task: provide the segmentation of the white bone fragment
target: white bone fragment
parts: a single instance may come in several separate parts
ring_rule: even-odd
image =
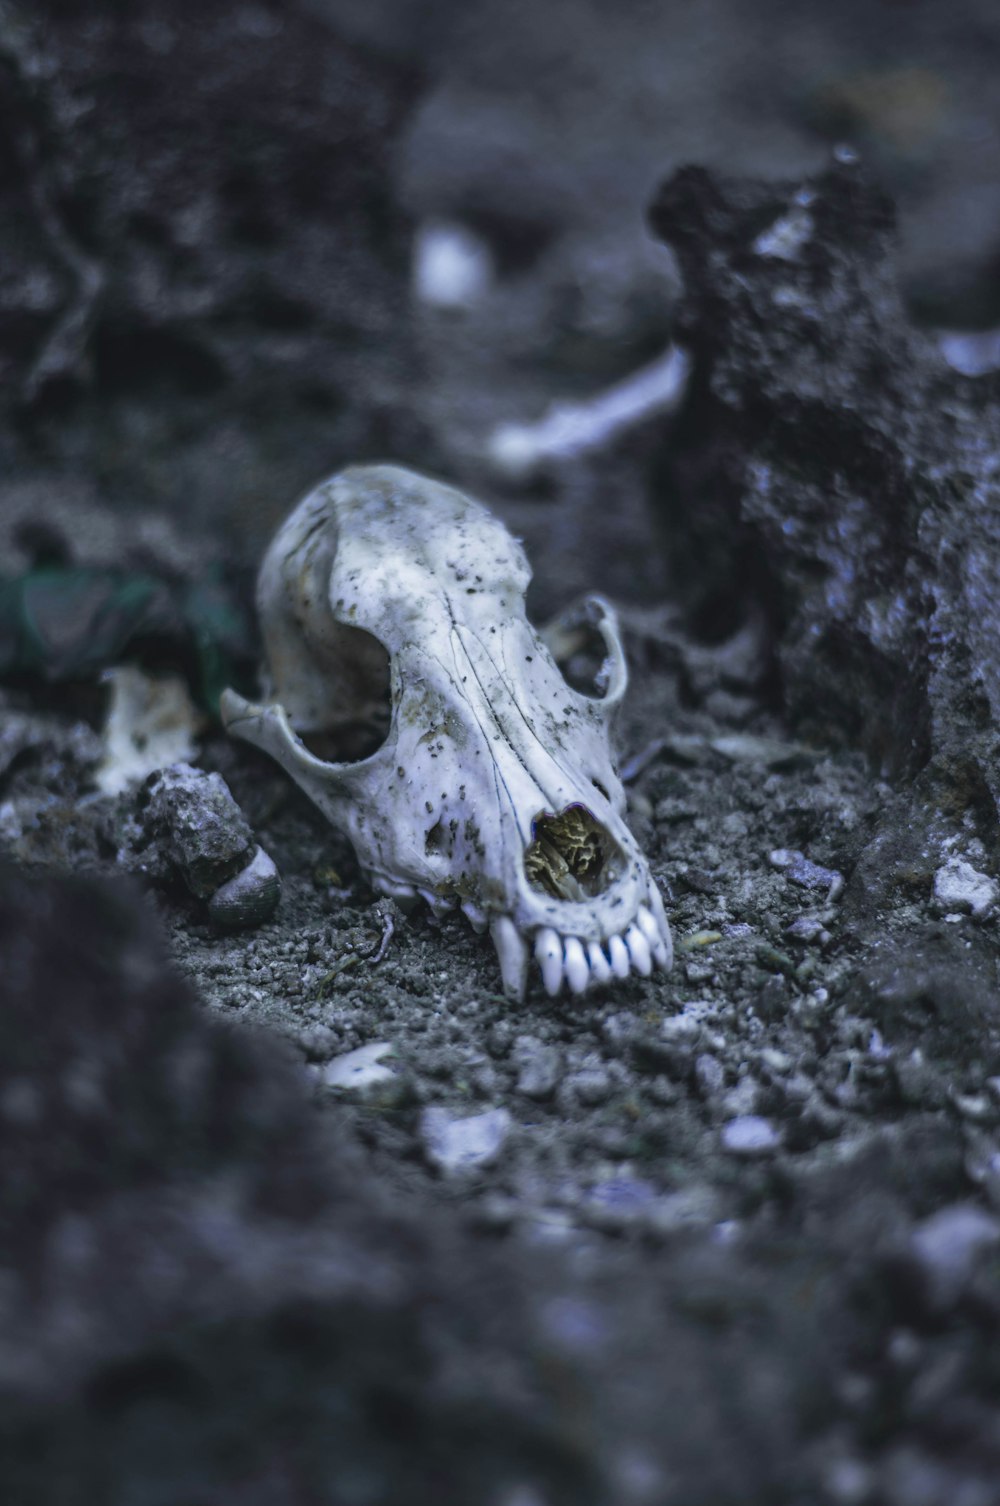
[[[682,401],[690,368],[690,357],[680,347],[672,346],[661,356],[587,402],[554,404],[537,423],[510,423],[499,426],[487,441],[486,456],[497,472],[511,481],[525,482],[554,462],[605,447],[622,432],[659,413],[673,411]]]

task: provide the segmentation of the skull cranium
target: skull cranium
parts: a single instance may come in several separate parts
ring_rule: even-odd
[[[318,486],[293,512],[272,541],[261,570],[257,597],[268,662],[270,696],[259,706],[225,691],[222,714],[230,731],[270,753],[352,843],[372,887],[403,901],[421,896],[439,913],[459,905],[477,931],[491,929],[507,994],[523,998],[532,943],[548,990],[581,992],[590,984],[671,965],[670,929],[647,863],[624,820],[625,795],[609,754],[609,720],[626,687],[625,660],[614,612],[600,597],[587,598],[582,615],[604,642],[601,694],[584,694],[570,685],[523,609],[530,570],[521,546],[484,507],[452,488],[394,466],[358,466]],[[327,758],[330,742],[364,754],[352,761]],[[374,728],[383,740],[372,751],[356,742]]]

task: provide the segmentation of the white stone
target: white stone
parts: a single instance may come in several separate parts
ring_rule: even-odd
[[[948,1306],[958,1297],[971,1275],[980,1252],[1000,1245],[1000,1220],[972,1204],[958,1204],[943,1209],[920,1224],[912,1236],[911,1249],[928,1282],[928,1293],[938,1306]]]
[[[424,1110],[420,1123],[420,1131],[427,1160],[447,1175],[477,1170],[493,1164],[500,1153],[511,1129],[511,1116],[506,1109],[493,1109],[471,1117],[455,1118],[442,1108],[431,1107]]]
[[[725,1150],[732,1154],[748,1158],[766,1155],[775,1152],[781,1144],[780,1134],[768,1119],[754,1115],[743,1115],[729,1121],[722,1129],[722,1143]]]
[[[337,1056],[321,1069],[322,1080],[329,1087],[348,1092],[363,1093],[373,1086],[393,1079],[398,1074],[382,1059],[394,1052],[393,1044],[386,1042],[373,1042],[351,1051]]]
[[[488,245],[468,227],[452,222],[430,222],[421,227],[415,238],[413,273],[414,294],[419,302],[444,310],[464,310],[481,301],[493,283],[494,277],[493,259]]]
[[[935,874],[933,892],[935,907],[944,912],[967,912],[978,918],[984,918],[995,907],[1000,891],[997,884],[990,876],[975,869],[966,861],[957,857],[951,857]]]

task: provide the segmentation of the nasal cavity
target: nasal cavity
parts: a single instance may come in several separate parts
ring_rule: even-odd
[[[574,803],[556,815],[540,814],[532,823],[532,841],[525,853],[524,866],[530,886],[557,899],[581,902],[603,893],[616,878],[618,845],[585,806]]]

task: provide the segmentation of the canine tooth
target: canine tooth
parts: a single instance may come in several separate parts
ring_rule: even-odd
[[[564,961],[564,972],[571,991],[575,994],[583,994],[590,979],[590,971],[582,944],[578,938],[570,937],[565,940]]]
[[[646,977],[651,975],[653,968],[653,962],[649,945],[645,937],[637,924],[633,923],[626,932],[625,939],[631,961],[633,966],[637,972]]]
[[[644,906],[640,906],[637,912],[636,923],[646,940],[653,958],[659,966],[664,967],[668,966],[668,953],[659,928],[650,910]]]
[[[622,937],[616,934],[611,937],[608,942],[608,951],[611,969],[615,976],[621,979],[627,978],[630,971],[630,962],[629,955]]]
[[[542,928],[537,934],[535,944],[535,953],[541,969],[543,981],[546,990],[552,997],[559,993],[563,976],[563,948],[558,934],[550,928]]]
[[[505,993],[514,1000],[523,1000],[526,988],[529,958],[528,943],[518,930],[510,916],[502,915],[494,918],[490,926],[490,932],[497,954]]]
[[[612,970],[603,950],[598,942],[588,942],[587,952],[592,978],[597,983],[606,983],[612,976]]]
[[[650,880],[649,893],[650,908],[659,928],[661,937],[666,951],[666,959],[660,964],[665,970],[669,970],[672,964],[673,956],[673,947],[671,931],[667,919],[661,894],[656,883]]]

